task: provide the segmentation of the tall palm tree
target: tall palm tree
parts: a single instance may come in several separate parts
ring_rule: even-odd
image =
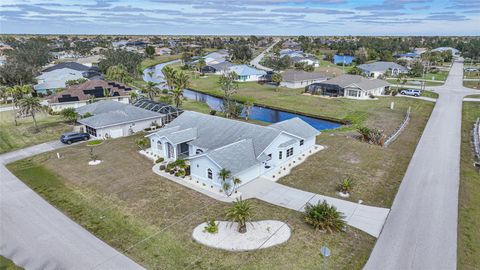
[[[183,89],[177,88],[175,88],[172,92],[172,98],[174,102],[176,107],[179,108],[183,100]]]
[[[176,70],[175,70],[169,66],[165,66],[162,70],[163,75],[169,90],[172,90],[174,86],[174,82],[176,75]]]
[[[31,93],[31,86],[29,85],[16,85],[12,87],[6,89],[6,91],[8,96],[12,98],[12,110],[13,108],[14,121],[16,126],[18,125],[17,120],[17,116],[16,107],[18,107],[19,103],[20,100],[26,95]]]
[[[145,86],[141,88],[142,93],[147,94],[152,101],[153,101],[155,96],[156,96],[158,92],[157,83],[150,81],[148,81]]]
[[[175,74],[173,83],[175,87],[183,90],[184,89],[188,87],[190,83],[190,78],[188,74],[184,72],[179,72]]]
[[[249,201],[245,201],[240,198],[236,198],[238,199],[234,202],[232,207],[227,210],[226,214],[226,218],[233,222],[239,223],[238,224],[238,232],[241,233],[245,233],[247,232],[246,223],[250,221],[252,219],[253,215],[253,207],[252,207],[250,202]]]
[[[23,98],[19,101],[19,105],[20,109],[23,113],[27,115],[29,114],[32,116],[34,123],[35,129],[38,133],[39,130],[37,124],[35,115],[37,111],[38,112],[41,111],[43,107],[42,106],[39,98],[31,96],[28,96]]]
[[[132,91],[129,93],[130,97],[130,102],[132,103],[137,100],[138,96],[137,92],[133,91]]]

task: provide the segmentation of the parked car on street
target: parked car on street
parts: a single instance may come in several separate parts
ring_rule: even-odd
[[[401,93],[403,95],[415,96],[416,97],[420,96],[422,92],[421,90],[413,89],[404,89],[406,90],[401,90],[400,94]]]
[[[76,132],[69,132],[62,134],[62,136],[60,137],[60,141],[65,144],[71,144],[75,142],[82,141],[86,140],[85,141],[90,139],[90,134],[86,133]]]

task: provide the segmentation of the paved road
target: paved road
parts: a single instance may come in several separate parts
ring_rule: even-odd
[[[391,210],[382,232],[364,269],[393,269],[397,270],[412,269],[456,269],[458,200],[460,153],[462,105],[463,97],[468,94],[474,94],[476,91],[462,86],[463,68],[463,62],[455,62],[444,85],[434,88],[440,95],[413,156],[392,206]]]
[[[264,66],[259,63],[263,58],[267,52],[271,50],[274,46],[276,44],[280,41],[278,40],[276,40],[276,41],[251,61],[250,64],[251,65],[259,69],[267,71],[272,71],[272,69]]]
[[[40,153],[64,147],[60,142],[51,142],[0,155],[0,254],[12,260],[18,265],[28,269],[143,269],[141,266],[97,238],[82,227],[71,220],[43,199],[7,170],[4,164]]]
[[[304,207],[308,202],[315,204],[319,201],[326,200],[329,204],[333,205],[341,212],[345,215],[346,220],[349,225],[364,231],[377,238],[390,210],[388,209],[363,205],[335,198],[325,196],[289,187],[264,178],[258,178],[238,188],[244,199],[251,198],[256,198],[267,202],[276,205],[298,211],[304,211]]]

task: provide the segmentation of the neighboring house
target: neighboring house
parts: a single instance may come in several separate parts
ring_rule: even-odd
[[[100,61],[102,57],[99,55],[94,55],[92,56],[85,57],[79,58],[76,60],[76,64],[77,63],[87,66],[87,67],[98,66],[98,64]]]
[[[224,61],[224,62],[216,64],[211,64],[204,67],[201,70],[202,73],[212,73],[217,74],[219,75],[228,73],[230,67],[234,66],[235,65],[228,61]]]
[[[229,67],[228,73],[229,72],[235,72],[238,76],[238,77],[237,81],[242,82],[259,81],[264,80],[264,76],[267,75],[267,72],[245,65],[236,65]]]
[[[346,65],[350,65],[353,61],[355,58],[354,56],[344,55],[334,55],[333,58],[333,63],[337,65],[342,65],[342,64]]]
[[[359,99],[366,99],[372,96],[383,95],[390,85],[388,82],[378,79],[368,79],[358,75],[342,75],[337,77],[330,79],[320,83],[315,83],[310,85],[305,88],[305,91],[313,94],[334,97],[343,97]]]
[[[315,67],[319,67],[319,61],[315,58],[311,56],[307,57],[303,56],[294,56],[296,57],[291,57],[292,62],[295,63],[305,63],[306,65],[310,65]]]
[[[162,126],[165,115],[160,113],[140,108],[132,105],[110,100],[102,100],[75,109],[77,113],[81,116],[88,114],[93,115],[88,117],[78,119],[77,122],[81,124],[84,131],[97,138],[115,138],[132,135],[137,132],[142,131],[153,126]]]
[[[405,67],[394,62],[389,62],[380,61],[372,63],[358,65],[357,67],[364,73],[369,77],[377,78],[385,74],[388,74],[388,76],[398,76],[399,74],[403,74],[408,73],[409,70]]]
[[[225,62],[228,59],[229,55],[228,51],[224,50],[218,50],[220,51],[213,52],[208,54],[203,57],[207,65],[217,64]]]
[[[157,112],[162,114],[166,116],[162,119],[162,123],[165,124],[169,123],[183,112],[183,110],[179,109],[172,105],[160,102],[153,101],[148,99],[140,99],[136,101],[132,103],[132,105],[140,108],[156,112]]]
[[[282,79],[280,86],[291,88],[301,88],[309,85],[313,83],[323,82],[323,81],[327,80],[327,76],[321,73],[315,72],[306,72],[302,70],[286,70],[285,72],[281,73]]]
[[[128,104],[130,99],[129,92],[133,89],[122,84],[114,82],[109,82],[102,80],[91,80],[81,84],[68,87],[66,90],[56,93],[50,97],[47,101],[48,106],[54,111],[60,111],[66,108],[77,108],[85,105],[91,102],[93,98],[95,100],[109,99]],[[106,88],[109,92],[109,96],[104,96]]]
[[[296,42],[291,40],[288,40],[282,43],[282,48],[285,49],[291,49],[295,50],[300,48],[300,44]]]
[[[3,43],[1,44],[0,45],[0,56],[1,56],[5,55],[7,51],[13,50],[13,48],[9,45]]]
[[[428,49],[426,48],[415,48],[414,50],[413,48],[413,53],[415,53],[419,55],[420,55],[428,51]]]
[[[155,55],[169,55],[173,52],[172,51],[170,48],[166,47],[160,47],[155,48]]]
[[[262,126],[190,111],[186,111],[177,118],[160,130],[147,136],[150,140],[151,152],[165,158],[168,162],[180,159],[186,159],[190,165],[190,169],[192,178],[208,186],[222,187],[222,182],[218,175],[220,170],[225,169],[231,172],[232,178],[237,177],[241,180],[242,185],[252,180],[289,164],[299,156],[307,152],[315,146],[315,138],[320,132],[299,118],[294,118],[267,126]]]
[[[455,56],[459,56],[460,52],[459,50],[451,47],[437,47],[439,48],[432,49],[431,52],[440,52],[451,51],[452,55]]]
[[[37,85],[34,86],[35,91],[40,94],[46,94],[66,87],[66,81],[71,80],[76,80],[84,77],[82,72],[88,71],[90,67],[74,62],[64,62],[45,68],[42,72],[42,74],[36,77],[37,81]]]
[[[34,85],[34,88],[37,94],[50,94],[58,90],[66,87],[66,82],[70,80],[75,80],[83,78],[83,72],[67,68],[62,68],[64,69],[59,69],[48,72],[45,72],[40,75],[36,77],[38,84]]]

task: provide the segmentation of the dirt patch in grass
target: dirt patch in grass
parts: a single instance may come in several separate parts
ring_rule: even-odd
[[[114,247],[123,252],[148,269],[319,269],[325,264],[318,250],[324,244],[332,249],[332,257],[328,260],[329,267],[337,269],[361,269],[368,257],[374,243],[374,238],[351,227],[346,233],[334,234],[327,234],[316,232],[303,221],[300,213],[253,200],[255,211],[255,220],[273,219],[287,222],[293,231],[291,239],[284,244],[264,250],[235,253],[209,248],[194,242],[191,237],[192,230],[208,218],[224,219],[225,210],[229,205],[214,200],[158,176],[151,171],[152,162],[137,153],[138,148],[134,142],[140,135],[107,141],[95,148],[96,152],[104,162],[96,166],[88,166],[89,154],[89,147],[85,145],[77,145],[54,152],[60,152],[63,158],[59,160],[54,153],[47,153],[9,165],[11,170],[37,192],[80,224]]]
[[[352,195],[348,200],[354,201],[363,200],[366,204],[384,207],[390,207],[422,133],[433,107],[432,103],[425,102],[412,107],[412,117],[410,123],[400,136],[388,148],[384,148],[359,141],[355,131],[338,131],[334,133],[322,133],[317,139],[317,144],[326,145],[326,149],[308,158],[304,163],[293,169],[291,174],[280,179],[280,183],[317,193],[337,197],[337,187],[344,178],[352,178],[354,185]],[[370,117],[365,122],[368,126],[385,129],[387,134],[394,130],[403,117],[401,113],[384,113],[372,112]]]
[[[480,172],[473,167],[474,158],[471,140],[471,133],[474,122],[480,115],[480,103],[474,102],[463,102],[463,108],[462,129],[460,186],[459,193],[459,217],[458,240],[458,269],[477,269],[480,264],[480,232],[478,229],[480,225]]]

